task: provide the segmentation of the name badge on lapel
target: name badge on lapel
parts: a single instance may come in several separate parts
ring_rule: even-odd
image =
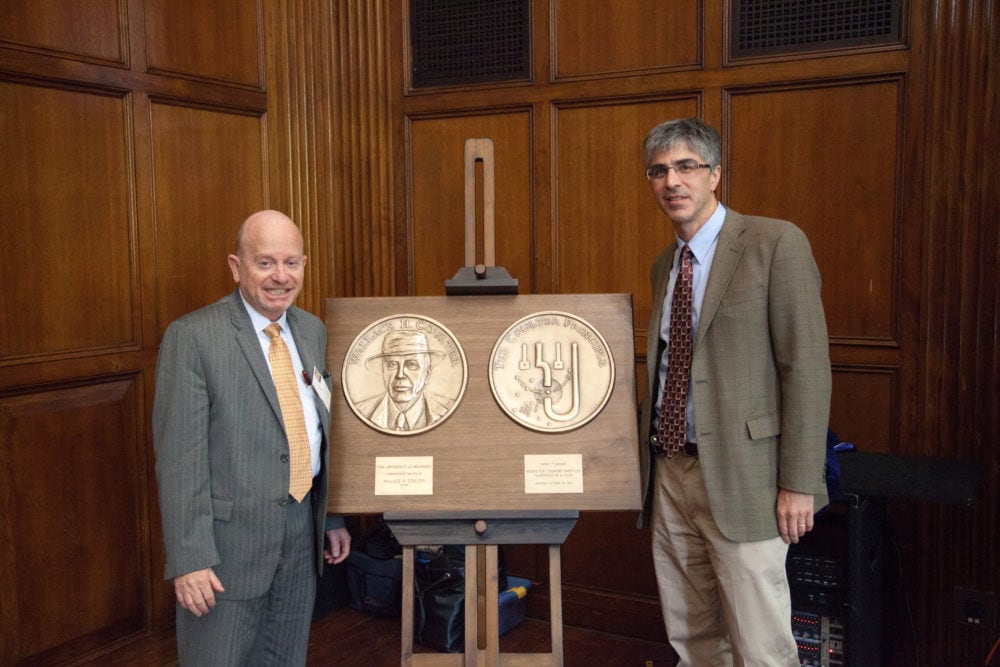
[[[326,383],[324,378],[320,371],[314,367],[313,372],[313,377],[311,385],[323,403],[328,413],[330,412],[331,396],[330,390]]]

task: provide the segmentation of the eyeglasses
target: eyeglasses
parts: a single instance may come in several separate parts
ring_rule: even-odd
[[[711,169],[711,165],[708,164],[698,163],[694,160],[682,160],[671,165],[659,164],[654,164],[645,171],[646,176],[649,181],[657,181],[666,177],[670,169],[675,170],[679,176],[688,176],[693,174],[700,169],[705,168]]]

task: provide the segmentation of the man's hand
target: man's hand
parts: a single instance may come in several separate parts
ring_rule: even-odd
[[[776,506],[776,514],[779,533],[782,539],[786,544],[797,543],[802,536],[814,527],[813,495],[809,494],[796,492],[785,489],[779,489]]]
[[[200,569],[174,578],[173,582],[177,601],[186,610],[198,617],[208,613],[211,608],[215,606],[215,592],[225,592],[222,584],[211,568]]]
[[[326,546],[324,550],[324,557],[327,563],[332,565],[343,562],[347,557],[350,552],[351,537],[346,528],[340,528],[326,531]]]

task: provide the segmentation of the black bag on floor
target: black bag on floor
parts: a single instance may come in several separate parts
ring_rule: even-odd
[[[416,642],[427,648],[443,652],[462,652],[464,648],[464,599],[465,595],[464,546],[447,545],[439,552],[417,552],[414,567],[414,635]],[[498,547],[498,584],[500,592],[508,589],[502,547]]]
[[[414,575],[414,635],[417,642],[424,647],[444,652],[461,652],[464,647],[464,556],[459,557],[443,552],[419,552],[415,560]]]
[[[383,615],[400,615],[402,603],[402,548],[386,524],[381,522],[368,530],[352,549],[345,561],[347,568],[347,580],[351,608],[358,610]]]

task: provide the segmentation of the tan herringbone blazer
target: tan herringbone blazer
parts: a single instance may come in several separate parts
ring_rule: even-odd
[[[735,541],[755,541],[778,536],[775,509],[778,487],[816,495],[816,509],[827,503],[824,475],[826,431],[828,427],[831,379],[827,330],[820,295],[820,276],[804,233],[787,221],[747,216],[728,210],[719,238],[694,343],[691,370],[691,394],[700,461],[714,518],[724,536]],[[653,469],[648,443],[657,376],[659,331],[664,297],[677,245],[673,244],[658,257],[651,270],[653,305],[647,344],[647,390],[640,417],[640,472],[645,509],[650,508]]]

